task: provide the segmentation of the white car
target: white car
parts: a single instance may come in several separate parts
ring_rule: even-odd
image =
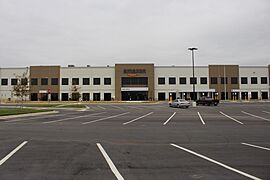
[[[188,108],[190,105],[190,103],[184,99],[178,99],[174,100],[174,101],[169,103],[170,108],[171,107],[184,108]]]

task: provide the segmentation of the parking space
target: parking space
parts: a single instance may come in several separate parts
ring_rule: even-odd
[[[17,118],[0,122],[0,162],[4,157],[5,162],[0,165],[0,179],[123,179],[244,179],[270,179],[270,157],[270,145],[269,138],[270,116],[269,112],[270,104],[258,104],[221,104],[216,107],[203,106],[191,107],[187,109],[171,108],[164,104],[89,104],[89,109],[82,111],[61,111],[57,114],[24,118]],[[20,145],[22,145],[9,158],[5,157]]]

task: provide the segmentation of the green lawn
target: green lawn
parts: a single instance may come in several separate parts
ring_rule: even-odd
[[[82,104],[69,104],[65,105],[57,106],[60,108],[86,108],[86,106]]]
[[[47,112],[50,110],[44,110],[28,109],[29,108],[25,109],[26,108],[20,109],[22,108],[10,109],[12,108],[4,109],[0,108],[0,116],[14,115],[23,114],[34,113],[43,112]]]
[[[31,104],[28,106],[33,107],[56,107],[62,104]]]

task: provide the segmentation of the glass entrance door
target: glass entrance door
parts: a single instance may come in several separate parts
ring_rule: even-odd
[[[122,96],[122,100],[125,101],[141,101],[148,100],[148,91],[123,91],[121,92]]]

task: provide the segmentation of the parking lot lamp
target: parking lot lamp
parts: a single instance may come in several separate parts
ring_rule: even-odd
[[[193,82],[194,80],[194,75],[195,77],[194,72],[195,74],[194,70],[195,66],[194,68],[194,50],[198,50],[198,48],[192,47],[191,47],[187,49],[191,51],[192,59],[192,72]],[[196,100],[195,91],[195,82],[191,83],[193,84],[193,91],[192,89],[193,95],[192,100]]]

